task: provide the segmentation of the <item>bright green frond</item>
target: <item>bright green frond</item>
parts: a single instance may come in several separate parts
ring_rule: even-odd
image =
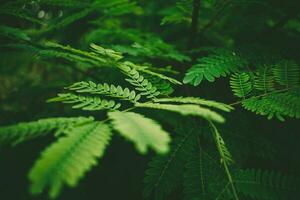
[[[20,29],[7,26],[5,26],[1,25],[0,28],[0,35],[14,39],[26,41],[30,41],[31,40],[29,36],[28,37],[27,33]]]
[[[41,119],[37,121],[29,122],[22,122],[15,125],[6,126],[4,127],[0,127],[0,144],[3,143],[8,143],[13,145],[29,140],[34,139],[34,138],[43,136],[55,130],[58,132],[63,132],[65,131],[72,126],[88,122],[93,121],[93,118],[79,117],[75,117],[73,118],[55,118]]]
[[[148,98],[154,98],[159,95],[160,95],[160,93],[154,85],[153,87],[153,84],[142,76],[138,71],[132,68],[131,69],[132,63],[128,62],[127,63],[127,64],[123,66],[121,66],[121,69],[129,78],[125,80],[128,81],[131,85],[135,86],[135,88],[136,90],[142,92],[139,94],[145,96]]]
[[[80,93],[99,94],[105,95],[111,97],[117,98],[125,100],[128,100],[134,103],[138,101],[141,97],[141,95],[137,94],[134,90],[130,90],[127,88],[124,89],[120,86],[116,86],[112,84],[110,85],[106,84],[108,83],[101,84],[97,84],[91,81],[87,82],[82,81],[80,82],[75,83],[68,87],[66,89]]]
[[[299,106],[299,76],[300,68],[294,61],[288,60],[281,60],[273,64],[268,63],[266,64],[261,64],[255,71],[239,72],[232,75],[230,81],[231,88],[235,96],[243,98],[242,103],[244,108],[260,115],[266,115],[270,119],[274,117],[274,116],[283,121],[285,116],[296,118],[300,118]]]
[[[86,96],[78,95],[70,93],[63,93],[57,95],[59,96],[48,100],[48,102],[61,102],[69,104],[76,104],[72,106],[72,108],[85,110],[90,111],[102,110],[106,109],[113,110],[120,108],[121,104],[117,103],[113,100],[107,100],[94,96]]]
[[[218,109],[228,112],[232,110],[234,108],[226,104],[217,102],[215,101],[207,100],[196,97],[171,97],[169,98],[158,98],[154,99],[154,102],[171,102],[187,104],[195,104],[199,105],[206,106]]]
[[[136,148],[139,152],[143,154],[147,153],[149,147],[154,150],[158,153],[163,154],[169,152],[169,143],[171,140],[169,134],[163,130],[159,124],[155,121],[151,119],[147,118],[140,114],[132,112],[121,112],[115,111],[117,112],[111,112],[107,114],[112,121],[113,128],[117,130],[120,134],[130,141],[134,142]]]
[[[64,185],[67,185],[71,187],[75,187],[80,179],[84,176],[87,171],[97,164],[99,158],[103,156],[107,145],[109,144],[112,134],[108,126],[100,122],[92,122],[69,130],[66,136],[60,138],[42,153],[40,159],[37,160],[29,175],[29,178],[31,182],[31,192],[34,194],[42,193],[45,188],[49,187],[49,196],[53,199],[59,195]]]
[[[230,164],[234,162],[230,152],[229,151],[225,143],[225,142],[222,137],[215,125],[211,122],[210,123],[210,127],[211,125],[212,132],[217,148],[218,151],[221,159],[221,163],[223,163]]]
[[[214,54],[198,59],[196,64],[189,69],[185,75],[183,82],[185,83],[189,83],[195,86],[199,85],[204,79],[205,79],[211,82],[214,82],[216,77],[217,78],[228,75],[232,72],[234,72],[241,68],[246,66],[247,62],[234,52],[232,51],[226,50],[222,50],[216,51]]]
[[[230,85],[233,92],[235,96],[243,98],[246,98],[251,92],[253,88],[252,87],[250,75],[247,73],[235,73],[231,75],[230,80]]]
[[[209,109],[201,107],[198,105],[191,104],[177,105],[170,104],[150,103],[136,103],[135,106],[140,107],[149,108],[154,109],[165,110],[178,113],[182,115],[186,115],[197,116],[203,117],[204,119],[211,120],[221,123],[225,123],[225,119],[219,114]]]

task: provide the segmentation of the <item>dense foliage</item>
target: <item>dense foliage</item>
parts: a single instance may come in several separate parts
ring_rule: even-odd
[[[140,0],[7,0],[1,2],[0,11],[0,154],[0,199],[108,199],[201,200],[250,200],[254,199],[295,200],[300,198],[299,125],[300,107],[300,4],[295,0],[238,0],[172,0],[168,1]],[[26,191],[28,184],[31,196]],[[77,187],[69,191],[67,187]]]

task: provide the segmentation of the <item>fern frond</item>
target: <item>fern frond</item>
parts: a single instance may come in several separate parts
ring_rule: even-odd
[[[252,89],[251,79],[250,75],[247,73],[235,73],[231,75],[230,80],[230,86],[235,96],[243,98],[246,98],[251,92],[253,88]]]
[[[239,200],[238,194],[237,193],[236,188],[234,184],[232,176],[229,169],[228,165],[232,164],[234,161],[232,158],[231,154],[228,149],[223,139],[216,126],[210,121],[209,120],[209,124],[212,130],[212,132],[216,145],[217,149],[221,159],[221,163],[223,164],[224,168],[226,174],[230,185],[232,190],[232,196],[233,196],[235,200]]]
[[[252,97],[242,102],[243,107],[246,109],[256,113],[257,114],[261,115],[265,115],[270,119],[274,117],[274,116],[278,118],[280,120],[284,121],[283,115],[284,116],[288,116],[294,118],[300,118],[300,92],[299,88],[295,88],[283,93],[272,93],[265,96],[259,97]]]
[[[300,68],[298,64],[293,61],[287,60],[283,60],[276,64],[276,65],[274,69],[273,68],[274,77],[277,83],[281,85],[288,87],[286,88],[292,87],[296,85],[299,85],[299,78]]]
[[[272,91],[275,89],[274,86],[274,79],[271,66],[270,66],[266,64],[261,66],[255,71],[254,78],[254,88],[257,90],[264,91],[262,92],[266,93],[270,91]]]
[[[165,110],[178,113],[185,116],[187,115],[198,116],[205,118],[203,119],[212,120],[221,123],[225,123],[225,119],[219,114],[209,109],[201,107],[197,105],[191,104],[177,105],[169,104],[149,103],[135,103],[136,108],[137,107],[141,107],[154,109]]]
[[[234,176],[234,180],[236,187],[239,192],[244,194],[254,199],[261,199],[280,200],[280,199],[284,200],[288,199],[295,200],[299,198],[299,192],[300,182],[294,177],[287,176],[275,171],[258,170],[252,169],[247,169],[245,170],[240,170],[236,172]]]
[[[103,156],[105,149],[111,138],[112,134],[108,126],[99,122],[92,122],[69,130],[69,133],[62,137],[43,152],[39,160],[35,164],[29,174],[29,178],[31,182],[31,193],[36,194],[41,193],[46,187],[50,187],[49,194],[50,198],[55,199],[60,193],[64,185],[67,185],[71,187],[75,187],[80,179],[84,176],[87,171],[97,164],[99,158]]]
[[[140,114],[132,112],[120,112],[117,111],[113,112],[109,112],[108,115],[112,122],[113,128],[117,130],[120,134],[130,141],[134,142],[136,149],[142,154],[148,153],[147,152],[150,147],[158,153],[163,154],[169,152],[169,144],[170,140],[169,134],[162,129],[160,125],[157,124],[157,122],[151,119],[147,118]]]
[[[0,28],[0,35],[14,39],[20,40],[23,41],[30,41],[31,39],[28,35],[27,33],[20,29],[12,27],[6,26],[1,25]]]
[[[41,119],[37,121],[29,122],[22,122],[15,125],[6,126],[4,127],[0,127],[0,144],[7,143],[14,145],[15,145],[28,140],[34,139],[34,138],[43,136],[55,130],[59,133],[60,131],[64,131],[70,127],[80,124],[93,121],[93,118],[77,117],[73,117],[75,118],[55,118]]]
[[[102,56],[106,56],[116,61],[121,59],[123,58],[122,53],[114,51],[115,50],[110,49],[106,49],[100,46],[93,43],[90,46],[93,51],[97,54],[101,55]]]
[[[195,86],[199,85],[203,80],[204,79],[209,80],[207,81],[214,82],[216,77],[217,78],[218,78],[222,76],[226,76],[233,72],[234,72],[243,67],[247,64],[246,60],[243,59],[238,55],[235,52],[227,50],[220,50],[222,51],[217,51],[212,55],[198,59],[197,61],[198,63],[193,66],[189,69],[185,75],[183,82],[185,83],[189,83]]]
[[[160,95],[160,93],[155,86],[153,86],[151,82],[150,82],[141,75],[140,74],[138,71],[130,67],[131,65],[130,61],[129,63],[128,61],[125,66],[121,66],[121,68],[125,74],[130,78],[126,79],[126,81],[127,81],[134,86],[136,90],[142,92],[139,94],[145,96],[148,98],[154,98],[159,95]]]
[[[174,91],[174,90],[170,82],[166,80],[162,79],[159,77],[146,74],[143,75],[143,76],[152,83],[153,86],[157,88],[157,89],[161,94],[162,95],[169,95],[173,93]]]
[[[64,55],[71,55],[81,57],[85,59],[89,59],[90,60],[96,64],[96,66],[107,66],[113,61],[109,59],[111,58],[109,57],[102,57],[92,52],[85,51],[73,48],[69,46],[66,46],[53,42],[48,41],[43,43],[43,47],[47,49],[47,50],[51,48],[54,52],[54,49],[57,53],[57,57],[61,57],[58,55],[62,54],[61,58],[62,57],[64,58],[63,54]]]
[[[228,149],[223,139],[218,130],[214,124],[210,122],[210,127],[211,125],[212,132],[217,148],[218,151],[220,155],[221,160],[221,164],[222,163],[230,164],[234,162],[232,158],[231,154]]]
[[[183,189],[184,195],[184,200],[192,200],[213,199],[217,199],[216,197],[221,191],[225,185],[223,182],[224,177],[220,165],[211,156],[201,149],[197,150],[195,149],[191,154],[187,160],[185,167],[184,177],[183,181],[184,191]],[[218,186],[214,185],[214,183],[218,183]]]
[[[80,93],[98,94],[102,94],[108,96],[117,98],[130,101],[134,103],[138,101],[141,97],[141,95],[137,94],[134,90],[130,90],[127,88],[124,89],[120,86],[116,86],[112,84],[110,85],[106,84],[108,83],[101,84],[97,84],[91,81],[87,82],[82,81],[80,82],[75,83],[68,87],[66,89]]]
[[[101,110],[106,109],[113,110],[117,110],[122,105],[119,103],[117,103],[113,100],[107,100],[94,96],[83,96],[70,93],[62,93],[57,95],[59,96],[48,100],[48,102],[61,102],[69,104],[76,104],[72,106],[72,108],[85,110],[90,111]]]
[[[141,72],[152,76],[155,77],[159,78],[160,79],[165,80],[171,83],[179,85],[181,85],[183,84],[179,81],[175,79],[160,73],[155,72],[149,69],[149,67],[139,66],[141,67],[137,67],[136,69]]]
[[[164,102],[171,102],[187,104],[194,104],[199,105],[206,106],[219,109],[223,111],[229,112],[230,111],[234,108],[226,104],[217,102],[215,101],[207,100],[196,97],[171,97],[169,98],[158,98],[154,99],[154,102],[159,102],[157,103]]]
[[[266,115],[270,119],[276,116],[280,120],[284,121],[284,116],[288,116],[294,118],[299,118],[299,77],[300,67],[294,61],[286,60],[282,60],[274,64],[267,63],[261,64],[256,71],[240,72],[232,75],[230,83],[235,96],[241,97],[245,100],[241,101],[244,108],[260,115]]]
[[[191,130],[190,132],[186,133],[182,132],[177,135],[172,142],[172,146],[171,150],[168,154],[163,156],[159,155],[155,156],[148,164],[148,168],[145,173],[143,194],[145,198],[150,198],[153,193],[154,197],[150,199],[161,200],[165,199],[167,195],[171,193],[175,188],[181,184],[182,179],[181,175],[183,174],[184,170],[184,166],[187,159],[194,145],[195,138]]]

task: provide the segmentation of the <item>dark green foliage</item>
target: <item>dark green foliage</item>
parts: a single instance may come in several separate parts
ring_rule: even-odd
[[[256,114],[265,115],[270,119],[274,116],[281,120],[284,120],[283,116],[288,116],[294,118],[299,118],[299,87],[300,89],[299,80],[299,75],[300,67],[292,61],[286,60],[282,60],[272,65],[268,64],[260,65],[257,70],[237,73],[231,75],[230,84],[235,96],[243,98],[242,104],[245,109],[255,112]]]
[[[168,1],[140,0],[3,0],[0,6],[0,136],[1,165],[0,176],[1,199],[15,199],[20,200],[32,198],[25,194],[24,170],[28,169],[46,143],[52,142],[39,156],[29,173],[30,191],[40,199],[48,198],[55,199],[122,199],[139,200],[143,198],[157,200],[230,200],[277,199],[294,200],[299,199],[299,158],[300,78],[300,28],[299,2],[292,0],[283,1],[273,0],[254,1],[244,0],[172,0]],[[155,154],[147,167],[142,190],[143,167],[151,154]],[[5,149],[7,144],[14,147],[16,155]],[[79,188],[70,192],[63,190],[65,186]],[[91,171],[104,156],[103,164]],[[113,138],[111,150],[105,151]],[[86,179],[79,184],[86,175]]]
[[[226,76],[232,72],[236,71],[240,68],[246,67],[247,63],[242,58],[233,51],[227,50],[223,50],[223,49],[215,52],[211,55],[210,56],[201,58],[197,60],[197,64],[193,65],[187,72],[183,81],[185,83],[189,83],[195,86],[199,85],[204,79],[208,80],[210,82],[214,82],[216,78],[218,78],[222,76]]]
[[[242,193],[255,199],[293,199],[297,199],[296,195],[299,188],[299,181],[297,178],[284,175],[280,173],[273,171],[256,170],[252,169],[248,169],[244,170],[240,170],[235,173],[235,182],[238,190]]]
[[[249,74],[244,72],[242,73],[236,73],[231,75],[230,84],[232,90],[235,96],[240,97],[245,99],[249,94],[252,90],[252,85],[250,81],[251,79]]]
[[[154,198],[159,200],[167,198],[165,197],[177,188],[180,184],[182,178],[181,178],[184,168],[184,164],[190,152],[194,145],[195,136],[194,136],[192,131],[186,133],[182,130],[176,138],[174,138],[172,148],[169,154],[164,156],[157,156],[152,159],[149,163],[148,169],[146,170],[146,174],[144,180],[145,186],[143,194],[146,198],[150,197],[153,192]]]

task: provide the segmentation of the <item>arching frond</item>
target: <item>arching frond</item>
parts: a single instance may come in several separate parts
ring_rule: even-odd
[[[283,121],[285,116],[295,118],[299,118],[300,113],[299,112],[299,77],[300,67],[294,61],[286,60],[282,60],[274,64],[261,64],[256,71],[239,72],[231,76],[230,82],[232,90],[236,96],[243,98],[242,104],[244,108],[260,115],[266,115],[270,119],[274,117],[274,116]]]
[[[106,49],[100,46],[93,43],[90,46],[93,51],[97,54],[103,56],[108,57],[116,61],[121,59],[123,58],[122,53],[114,51],[115,50],[110,49]]]
[[[53,131],[57,131],[57,133],[66,131],[69,128],[76,125],[84,123],[93,121],[93,118],[79,117],[75,117],[73,118],[55,118],[41,119],[37,121],[29,122],[22,122],[15,125],[0,127],[0,144],[5,143],[3,144],[8,143],[14,145],[29,140],[39,137],[43,136]]]
[[[173,87],[172,86],[172,82],[171,84],[168,80],[162,79],[159,77],[147,74],[144,74],[144,77],[151,82],[153,86],[157,88],[157,89],[160,93],[162,95],[169,95],[173,93],[174,91]]]
[[[36,162],[29,174],[29,178],[31,182],[31,193],[36,194],[41,193],[45,188],[49,187],[49,197],[53,199],[59,195],[64,185],[67,185],[71,187],[75,187],[80,179],[84,176],[87,171],[97,164],[98,159],[102,157],[112,135],[109,127],[101,122],[92,122],[69,130],[67,134],[49,147],[42,153],[40,159],[36,161]]]
[[[196,64],[189,69],[185,75],[183,82],[185,83],[189,83],[195,86],[199,85],[199,84],[205,79],[211,82],[214,82],[216,77],[217,78],[228,75],[232,72],[234,72],[241,68],[245,67],[247,65],[247,61],[243,59],[236,53],[232,51],[222,49],[222,50],[217,51],[213,54],[206,57],[201,58],[197,60],[197,64]]]
[[[274,86],[274,79],[272,71],[272,66],[266,64],[259,67],[258,66],[258,70],[255,71],[254,78],[254,87],[255,89],[263,92],[266,93],[275,89]]]
[[[27,33],[20,29],[7,26],[5,26],[1,25],[0,28],[0,35],[14,39],[15,39],[23,41],[30,41],[31,39],[28,35]]]
[[[263,115],[267,116],[269,120],[270,119],[274,117],[274,116],[283,121],[285,119],[282,117],[286,116],[294,118],[300,118],[300,90],[299,88],[295,88],[283,93],[273,93],[265,96],[259,97],[252,97],[242,102],[244,108],[251,111],[257,113],[255,114]]]
[[[226,104],[217,102],[215,101],[207,100],[196,97],[171,97],[169,98],[158,98],[154,99],[154,102],[171,102],[187,104],[194,104],[199,105],[206,106],[222,110],[228,112],[234,108]]]
[[[212,120],[220,123],[224,123],[225,119],[219,114],[209,109],[201,107],[198,105],[190,104],[178,105],[170,104],[150,103],[136,103],[135,106],[140,107],[155,109],[161,110],[165,110],[178,113],[185,116],[188,115],[195,116],[199,116],[205,118],[203,119]]]
[[[127,65],[123,66],[121,66],[121,68],[125,74],[129,77],[129,78],[125,80],[127,81],[134,86],[136,90],[142,92],[139,94],[145,96],[148,98],[153,98],[159,95],[160,95],[160,93],[155,86],[141,75],[140,75],[138,71],[130,67],[132,63],[128,62]]]
[[[231,75],[230,80],[230,85],[233,92],[235,96],[243,98],[246,98],[251,92],[253,88],[251,87],[253,87],[251,83],[250,76],[248,73],[235,73]]]
[[[112,121],[113,128],[117,130],[120,134],[130,141],[134,142],[136,148],[139,152],[143,154],[147,153],[149,147],[154,150],[158,153],[163,154],[169,152],[169,146],[170,138],[169,134],[162,129],[160,125],[157,124],[154,120],[147,118],[140,114],[132,112],[121,112],[115,111],[117,112],[111,112],[107,114]]]
[[[220,156],[221,162],[222,163],[230,164],[234,162],[230,152],[229,151],[223,139],[215,125],[211,122],[210,123],[210,127],[211,125],[212,132],[217,148],[218,151]]]
[[[72,108],[85,110],[89,111],[102,110],[106,109],[113,110],[120,108],[121,104],[117,103],[113,100],[107,100],[94,96],[86,96],[78,95],[70,93],[62,93],[57,95],[59,96],[48,100],[48,102],[61,102],[69,104],[76,104],[72,106]]]
[[[68,87],[66,89],[80,93],[98,94],[102,94],[108,96],[117,98],[130,101],[134,103],[138,101],[141,97],[141,95],[137,94],[134,90],[130,90],[127,88],[124,89],[120,86],[116,86],[112,84],[110,85],[106,84],[108,83],[101,84],[97,84],[91,81],[87,82],[82,81],[80,82],[75,83]]]
[[[238,200],[239,200],[239,198],[237,192],[236,187],[233,181],[234,181],[231,173],[228,166],[234,162],[234,161],[222,137],[217,128],[213,123],[209,121],[209,124],[212,130],[212,132],[219,155],[224,168],[224,170],[228,179],[228,182],[231,187],[232,195],[233,199]]]

